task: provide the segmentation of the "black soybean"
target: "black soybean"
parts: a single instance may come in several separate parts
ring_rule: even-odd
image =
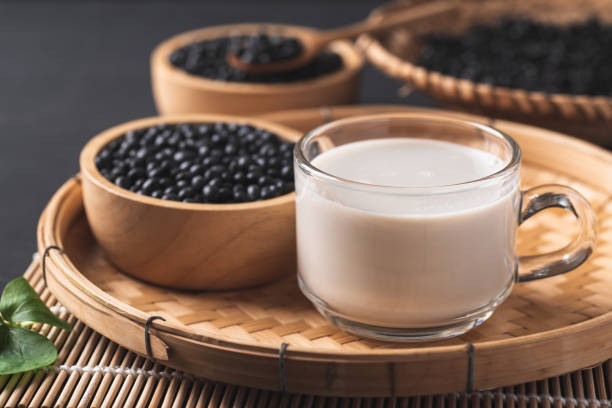
[[[254,201],[259,199],[260,197],[260,188],[257,184],[252,184],[247,187],[247,196],[250,201]]]
[[[189,187],[185,187],[178,192],[178,197],[179,199],[183,199],[191,197],[193,194],[194,196],[194,191],[193,189]]]
[[[115,184],[120,187],[124,189],[128,189],[131,187],[131,183],[128,177],[124,176],[120,176],[115,180]]]
[[[236,203],[247,201],[248,197],[244,190],[233,191],[233,198]]]
[[[218,198],[220,202],[227,202],[231,200],[233,196],[232,191],[228,188],[224,187],[220,187],[218,191]]]
[[[165,200],[177,201],[179,200],[177,196],[174,194],[166,194],[161,197],[161,198]]]
[[[203,176],[194,176],[191,182],[193,188],[197,190],[201,190],[206,184],[205,179]]]
[[[218,194],[219,188],[215,185],[208,185],[203,188],[203,195],[204,199],[208,202],[216,202],[218,198]]]
[[[280,177],[281,177],[285,180],[289,180],[287,181],[293,180],[293,167],[290,165],[286,165],[282,167],[280,171]]]

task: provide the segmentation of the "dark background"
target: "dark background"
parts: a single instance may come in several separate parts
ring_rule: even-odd
[[[54,1],[34,2],[21,0],[0,2],[0,173],[0,285],[23,273],[36,247],[35,231],[39,216],[52,194],[65,180],[78,171],[78,153],[86,141],[102,130],[122,122],[156,114],[151,96],[148,57],[155,45],[168,37],[181,32],[210,25],[241,22],[281,22],[313,26],[322,28],[342,25],[362,19],[381,1],[326,1],[320,0],[294,1],[244,0],[159,2],[139,1]],[[398,97],[399,83],[368,67],[363,78],[361,103],[402,103],[432,105],[426,97],[416,93],[404,98]]]

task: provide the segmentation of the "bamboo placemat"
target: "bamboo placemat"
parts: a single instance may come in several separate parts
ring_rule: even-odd
[[[596,366],[540,381],[495,389],[464,393],[396,398],[343,398],[279,393],[230,385],[207,380],[167,368],[119,346],[74,318],[49,292],[43,282],[37,254],[34,259],[24,275],[53,311],[73,325],[73,331],[67,332],[44,325],[34,328],[54,342],[59,351],[59,357],[55,365],[49,369],[8,376],[0,376],[0,407],[305,407],[400,407],[423,408],[520,408],[553,407],[612,408],[612,359]]]

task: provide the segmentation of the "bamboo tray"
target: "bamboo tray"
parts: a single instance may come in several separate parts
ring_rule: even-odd
[[[150,331],[153,357],[159,362],[209,379],[258,388],[323,395],[374,396],[429,394],[481,389],[537,380],[596,364],[612,357],[612,301],[609,296],[612,285],[612,154],[589,144],[548,131],[502,121],[476,118],[506,131],[518,140],[524,152],[523,186],[554,182],[571,185],[587,197],[597,212],[600,225],[600,241],[591,259],[574,272],[553,278],[517,285],[509,298],[485,324],[461,337],[441,342],[412,345],[385,343],[361,339],[338,330],[319,315],[299,292],[293,278],[260,288],[236,292],[214,293],[190,293],[167,290],[137,281],[119,272],[107,262],[92,237],[84,216],[78,178],[68,181],[55,195],[41,217],[38,233],[38,244],[41,255],[49,245],[57,245],[66,251],[49,251],[46,264],[48,288],[77,318],[119,344],[141,355],[146,354],[144,322],[152,315],[163,316],[167,321],[155,321]],[[552,209],[521,226],[518,245],[521,254],[558,248],[575,232],[570,218]],[[267,117],[303,130],[334,118],[366,113],[395,110],[424,111],[418,109],[386,106],[308,110],[271,115]],[[281,361],[278,353],[283,343],[289,344]]]

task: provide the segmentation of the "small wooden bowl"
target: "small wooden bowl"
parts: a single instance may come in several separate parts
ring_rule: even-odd
[[[94,162],[96,155],[107,143],[129,131],[165,123],[195,123],[228,122],[245,123],[274,132],[282,139],[296,142],[302,134],[289,128],[263,120],[219,115],[182,115],[170,117],[155,117],[132,121],[109,129],[94,137],[83,149],[80,156],[84,205],[89,223],[96,239],[110,261],[123,271],[145,281],[174,288],[199,290],[208,289],[213,290],[243,288],[269,282],[287,273],[294,273],[296,266],[295,219],[295,193],[263,201],[235,204],[197,204],[163,200],[137,194],[118,187],[101,175]]]
[[[341,55],[344,65],[339,71],[308,80],[276,84],[242,83],[212,80],[187,73],[173,66],[169,61],[169,57],[173,51],[188,44],[204,40],[239,34],[253,34],[261,31],[263,24],[238,24],[216,26],[180,34],[165,41],[156,47],[151,56],[151,70],[153,93],[159,114],[209,113],[239,114],[243,115],[290,109],[354,103],[358,97],[360,74],[364,64],[362,56],[349,41],[338,41],[331,44],[329,49]],[[316,31],[310,28],[290,25],[265,24],[266,29],[271,32],[291,36],[295,33]]]
[[[363,34],[356,43],[371,63],[392,77],[405,81],[410,86],[428,94],[445,106],[488,116],[522,122],[563,132],[606,146],[612,146],[612,137],[609,129],[612,125],[612,97],[582,95],[556,94],[490,85],[450,76],[426,68],[417,64],[420,46],[418,36],[440,32],[461,33],[475,24],[484,24],[495,21],[501,16],[527,16],[534,20],[561,26],[586,20],[593,16],[609,24],[612,20],[612,2],[597,0],[560,1],[554,0],[462,0],[457,2],[457,13],[440,15],[403,27],[398,28],[378,37]],[[383,18],[386,13],[420,4],[429,0],[401,0],[384,5],[373,12]]]

